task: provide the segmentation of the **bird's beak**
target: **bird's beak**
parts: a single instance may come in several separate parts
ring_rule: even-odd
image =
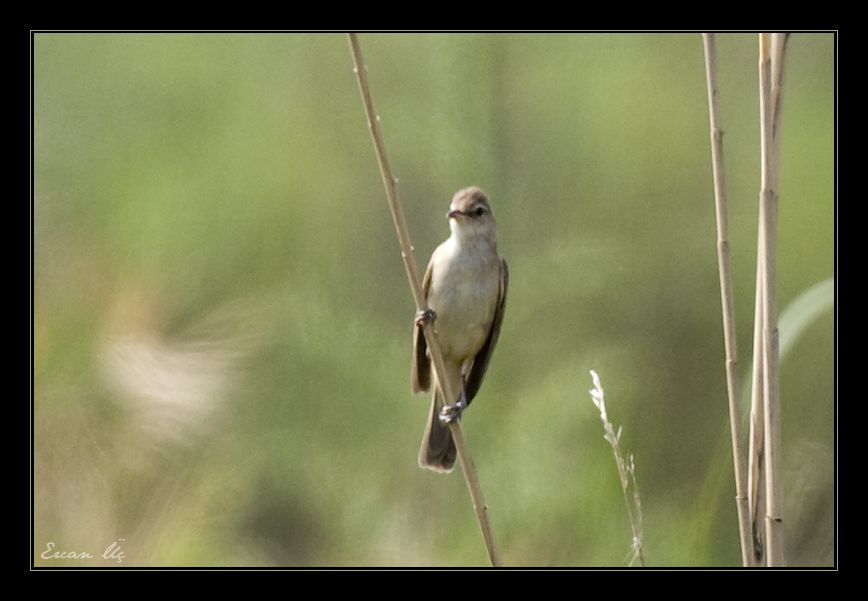
[[[464,216],[463,212],[459,210],[451,210],[447,215],[448,220],[449,219],[453,219],[453,218],[457,219]]]

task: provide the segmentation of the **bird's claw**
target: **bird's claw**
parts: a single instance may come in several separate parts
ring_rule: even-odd
[[[458,421],[460,418],[467,405],[465,392],[462,390],[461,395],[457,403],[450,405],[444,405],[439,414],[439,420],[444,424],[449,424]]]
[[[421,328],[427,323],[429,324],[434,322],[436,319],[436,314],[434,310],[430,309],[423,310],[417,311],[414,322],[416,326]]]

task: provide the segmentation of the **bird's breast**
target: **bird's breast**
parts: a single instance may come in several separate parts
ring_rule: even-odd
[[[445,245],[439,251],[432,276],[428,299],[429,306],[438,314],[435,328],[445,356],[456,361],[461,361],[476,354],[486,340],[493,318],[499,293],[500,265],[496,252],[475,251],[451,247]]]

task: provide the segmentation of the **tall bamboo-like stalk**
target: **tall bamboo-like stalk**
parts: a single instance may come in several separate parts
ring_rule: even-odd
[[[762,383],[764,433],[763,450],[764,482],[766,509],[766,561],[769,566],[784,566],[783,547],[783,498],[781,472],[781,438],[776,285],[776,247],[777,243],[778,175],[784,60],[787,38],[784,34],[765,34],[759,35],[759,72],[761,128],[761,156],[760,229],[757,260],[761,262],[762,347],[761,351],[763,372]]]
[[[418,311],[427,310],[427,303],[422,291],[418,267],[415,260],[405,218],[396,190],[396,180],[392,174],[386,153],[379,117],[375,110],[367,76],[367,69],[356,34],[350,33],[348,37],[356,76],[365,110],[386,194],[396,231],[406,272],[416,306]],[[459,421],[453,421],[449,425],[471,498],[482,533],[491,564],[500,567],[501,562],[495,543],[479,480]],[[436,375],[445,373],[442,353],[431,323],[425,320],[423,330]],[[458,398],[450,388],[449,378],[434,377],[435,385],[441,386],[441,398],[451,399]]]
[[[716,45],[713,33],[703,33],[706,69],[713,176],[717,227],[717,243],[724,337],[726,379],[727,385],[737,509],[742,562],[745,567],[751,565],[751,532],[744,471],[744,454],[741,423],[741,389],[738,374],[738,358],[731,262],[729,246],[729,233],[726,198],[723,144],[723,130],[720,123],[719,100],[716,65]]]

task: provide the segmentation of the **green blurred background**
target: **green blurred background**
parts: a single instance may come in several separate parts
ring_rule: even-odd
[[[416,457],[430,400],[409,394],[412,303],[343,34],[52,34],[34,36],[35,260],[35,564],[40,565],[351,566],[486,565],[485,552],[461,474],[442,476],[418,469]],[[500,249],[511,265],[511,289],[503,332],[484,387],[463,421],[506,565],[625,566],[631,537],[614,461],[589,394],[591,368],[603,378],[610,418],[623,427],[622,446],[635,455],[644,515],[645,556],[651,566],[734,566],[740,564],[729,443],[703,53],[699,34],[365,34],[360,37],[419,264],[449,232],[444,213],[454,190],[477,183],[489,193],[499,225]],[[782,310],[805,290],[834,275],[834,36],[796,33],[789,45],[783,120],[778,296]],[[834,558],[834,313],[826,308],[802,330],[782,365],[786,554],[790,565],[830,565]],[[759,166],[756,35],[717,36],[741,365],[750,365]],[[42,560],[48,541],[58,550],[91,552],[93,560]],[[119,538],[126,557],[121,565],[98,556]]]

